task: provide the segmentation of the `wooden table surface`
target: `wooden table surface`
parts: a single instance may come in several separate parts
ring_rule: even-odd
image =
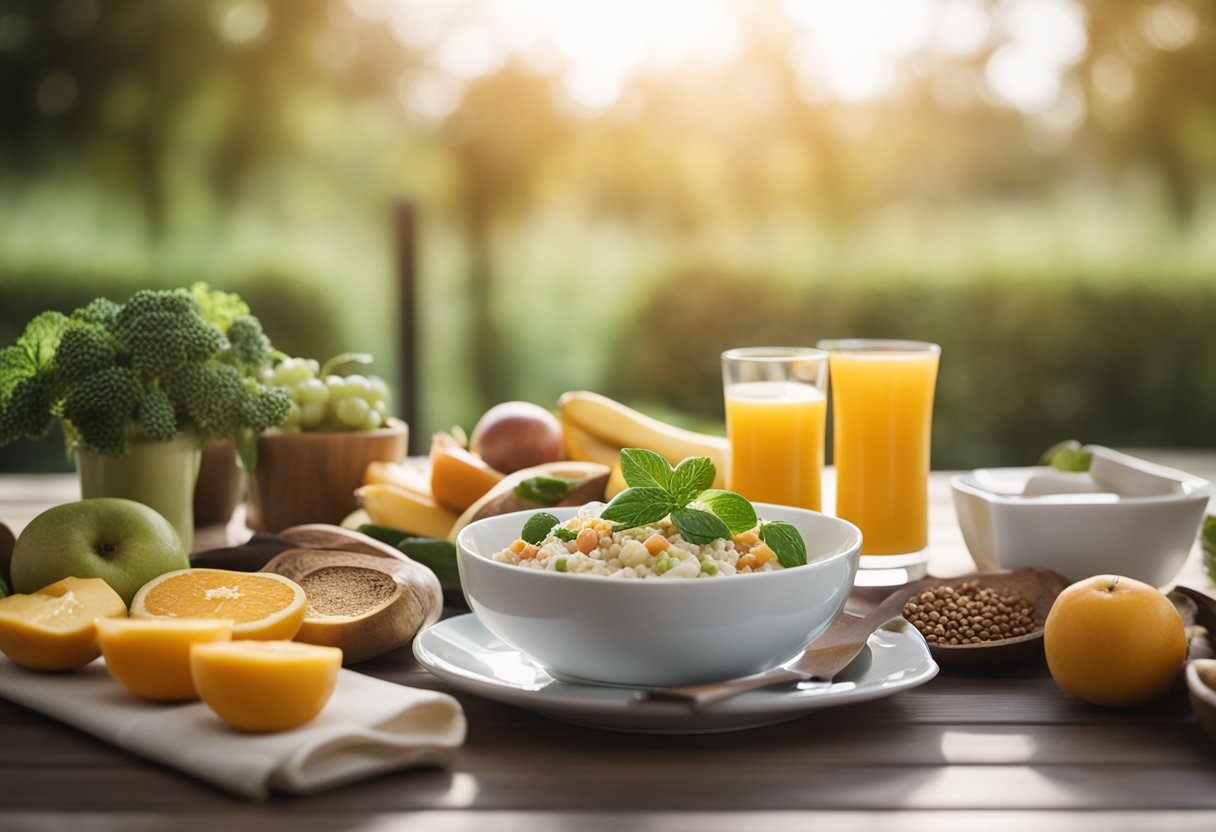
[[[1216,746],[1202,733],[1183,692],[1141,709],[1112,710],[1086,705],[1058,690],[1041,661],[998,671],[942,674],[922,687],[876,702],[823,710],[783,725],[725,734],[675,737],[627,734],[570,726],[452,689],[420,668],[405,648],[359,667],[364,672],[403,684],[453,692],[467,710],[468,740],[451,769],[397,773],[311,797],[278,797],[265,804],[248,803],[167,768],[150,763],[0,699],[0,830],[90,830],[387,829],[400,825],[423,829],[616,830],[632,828],[725,830],[872,829],[1065,830],[1216,829]],[[44,507],[77,497],[71,476],[0,476],[0,518],[16,530]],[[972,570],[949,500],[947,474],[932,476],[931,571],[944,577]],[[1202,571],[1197,550],[1178,582],[1216,594]],[[1212,457],[1172,459],[1211,476]]]

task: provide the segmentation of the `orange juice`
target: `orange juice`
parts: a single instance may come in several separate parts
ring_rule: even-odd
[[[820,482],[824,459],[826,398],[823,392],[813,385],[790,381],[760,381],[731,384],[725,390],[726,421],[730,448],[727,487],[751,500],[821,510]]]
[[[931,417],[939,355],[935,348],[919,350],[832,351],[829,359],[834,411],[834,453],[837,478],[837,516],[855,523],[863,532],[862,555],[900,555],[923,551],[928,545],[928,479],[930,463]]]

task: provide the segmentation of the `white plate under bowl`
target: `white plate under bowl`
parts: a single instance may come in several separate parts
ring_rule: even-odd
[[[763,726],[799,718],[821,708],[858,703],[886,697],[929,681],[939,672],[919,632],[901,620],[871,635],[866,650],[832,683],[809,683],[796,687],[773,687],[749,692],[701,712],[678,702],[637,701],[635,688],[557,680],[534,661],[494,637],[473,614],[446,619],[420,633],[413,642],[414,655],[424,667],[456,688],[565,722],[614,730],[647,733],[689,734],[723,732]]]

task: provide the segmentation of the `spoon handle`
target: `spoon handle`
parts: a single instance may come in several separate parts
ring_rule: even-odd
[[[727,681],[687,686],[658,688],[642,692],[638,698],[653,700],[670,700],[687,702],[698,710],[730,699],[744,692],[784,682],[792,683],[806,680],[808,675],[780,666],[756,675]]]
[[[818,679],[828,683],[864,649],[870,635],[884,624],[900,615],[906,594],[897,591],[888,596],[878,607],[862,618],[844,615],[836,619],[826,632],[808,645],[796,660],[753,676],[707,684],[652,689],[639,695],[645,699],[666,699],[684,701],[699,709],[728,700],[744,692],[784,682],[788,683]]]

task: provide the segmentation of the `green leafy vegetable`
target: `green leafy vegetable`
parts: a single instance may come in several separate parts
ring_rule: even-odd
[[[672,495],[664,489],[653,487],[638,487],[626,489],[619,494],[606,506],[600,516],[605,520],[620,524],[619,528],[631,528],[657,522],[665,517],[678,507]]]
[[[569,542],[575,540],[579,533],[564,527],[559,527],[553,530],[553,535],[564,542]]]
[[[526,500],[545,505],[556,505],[568,496],[574,485],[574,481],[556,477],[538,476],[521,481],[514,489],[516,495]]]
[[[527,520],[520,534],[520,538],[526,542],[534,545],[538,544],[545,539],[553,528],[559,521],[555,516],[546,512],[537,512]]]
[[[39,438],[58,416],[71,443],[114,457],[125,453],[133,428],[156,440],[167,440],[184,431],[192,431],[200,442],[276,427],[285,421],[292,402],[286,391],[262,385],[256,373],[269,364],[273,350],[257,319],[241,312],[246,308],[233,296],[209,292],[202,283],[191,290],[140,290],[121,305],[100,297],[66,317],[53,311],[35,317],[15,344],[0,351],[0,446],[21,437]],[[198,297],[206,297],[214,323],[201,309]]]
[[[788,568],[804,565],[808,562],[805,543],[799,531],[791,524],[780,521],[765,521],[760,524],[760,537],[773,551],[783,567]]]
[[[729,538],[731,533],[727,525],[717,516],[710,512],[687,508],[680,508],[671,512],[671,518],[672,522],[685,540],[691,543],[700,544],[706,544],[718,539]]]
[[[670,488],[673,470],[665,458],[650,450],[635,448],[625,448],[620,453],[620,462],[622,474],[627,484],[633,487],[654,487],[666,490]]]
[[[747,499],[734,492],[722,490],[707,490],[700,494],[696,501],[706,504],[713,513],[723,521],[732,534],[740,533],[756,527],[758,519],[755,509]]]

